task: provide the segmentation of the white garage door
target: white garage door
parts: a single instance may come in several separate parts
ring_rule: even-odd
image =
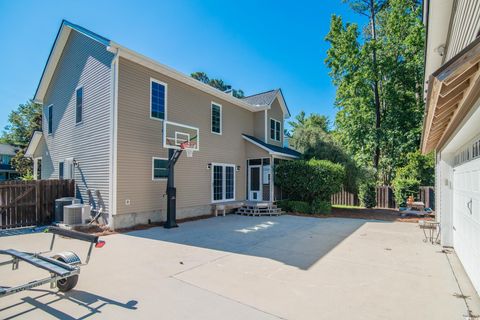
[[[466,271],[478,292],[480,292],[480,158],[461,165],[454,169],[454,186],[453,190],[454,194],[453,204],[454,247]]]

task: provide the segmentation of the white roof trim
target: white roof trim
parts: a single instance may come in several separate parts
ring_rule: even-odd
[[[33,135],[30,140],[29,144],[25,152],[25,153],[24,157],[31,158],[33,158],[35,151],[39,144],[43,135],[44,134],[40,131],[35,131]]]
[[[42,74],[37,91],[34,97],[34,101],[38,103],[43,103],[43,99],[45,95],[55,70],[72,29],[67,26],[62,26],[60,30],[57,38],[52,49],[52,52],[48,59],[45,69],[44,73]]]
[[[277,99],[278,99],[283,112],[284,118],[284,119],[288,119],[291,116],[289,111],[286,105],[285,100],[281,91],[282,90],[278,90],[276,96],[274,100],[273,98],[272,103]]]
[[[296,159],[299,157],[291,155],[283,153],[273,151],[266,147],[247,137],[243,135],[242,136],[243,138],[249,142],[266,151],[271,155],[276,156],[286,157]]]
[[[103,39],[102,44],[107,44],[103,41],[108,41],[107,50],[114,53],[118,52],[119,56],[144,66],[209,94],[243,108],[253,112],[269,109],[269,106],[254,106],[212,87],[193,78],[156,61],[146,56],[125,47],[111,40]],[[35,102],[43,104],[43,100],[69,36],[72,29],[89,37],[95,36],[95,39],[104,37],[99,36],[80,26],[75,25],[68,22],[64,21],[61,27],[53,45],[52,50],[47,62],[34,98]],[[282,97],[280,105],[286,109],[285,103]]]
[[[119,56],[134,62],[172,78],[176,80],[191,86],[212,95],[253,112],[267,109],[268,106],[257,107],[247,103],[227,93],[225,93],[193,78],[156,61],[146,56],[125,47],[112,41],[111,42],[109,50],[114,50],[118,48]]]

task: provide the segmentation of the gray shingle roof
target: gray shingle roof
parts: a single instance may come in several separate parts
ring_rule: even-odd
[[[295,150],[291,149],[287,147],[282,147],[266,143],[263,141],[253,136],[245,134],[241,134],[245,137],[256,143],[273,152],[282,154],[293,157],[300,158],[302,154],[299,152]]]
[[[18,148],[15,147],[9,144],[0,144],[0,155],[15,155]]]
[[[242,98],[244,101],[254,106],[259,106],[270,105],[273,101],[279,90],[280,89],[274,89],[276,90],[271,90],[266,92],[260,93]]]

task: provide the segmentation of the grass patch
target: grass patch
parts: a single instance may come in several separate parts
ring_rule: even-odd
[[[347,209],[365,209],[364,207],[358,206],[341,205],[332,205],[332,208]]]

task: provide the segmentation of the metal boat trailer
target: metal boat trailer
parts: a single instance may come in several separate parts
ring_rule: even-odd
[[[53,234],[49,250],[38,253],[33,253],[18,251],[14,249],[0,250],[0,255],[8,255],[12,257],[9,261],[0,262],[0,266],[12,264],[12,271],[18,270],[20,261],[25,262],[35,267],[48,271],[50,276],[42,279],[36,280],[14,287],[4,287],[0,285],[0,298],[19,292],[31,289],[49,283],[51,288],[57,287],[61,292],[66,292],[74,288],[77,284],[81,266],[88,265],[93,247],[101,248],[106,242],[100,241],[98,236],[83,233],[75,231],[62,229],[57,227],[49,227],[47,231]],[[53,252],[56,235],[78,240],[89,242],[90,244],[86,258],[83,264],[78,255],[70,251],[61,252],[49,257],[44,255]]]

